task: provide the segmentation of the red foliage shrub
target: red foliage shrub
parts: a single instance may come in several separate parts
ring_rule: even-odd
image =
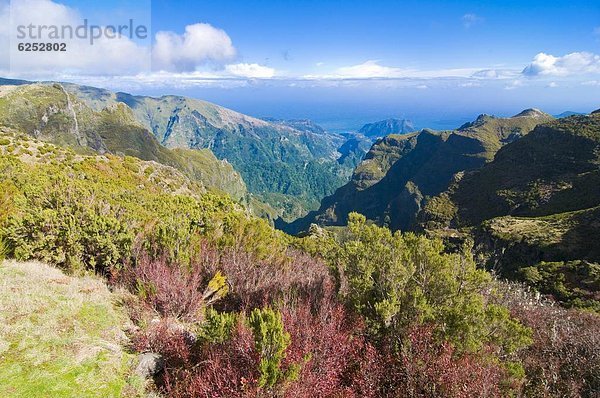
[[[529,289],[513,283],[499,285],[501,304],[507,306],[515,317],[533,330],[533,344],[519,353],[526,371],[526,381],[523,387],[523,395],[529,397],[600,397],[600,315],[575,309],[566,310],[556,303],[537,294],[532,294]]]
[[[138,295],[149,309],[164,317],[171,317],[191,321],[200,319],[201,310],[205,304],[203,298],[205,288],[218,271],[227,278],[229,293],[214,307],[220,310],[234,312],[267,306],[279,301],[289,301],[302,298],[316,302],[330,290],[332,282],[325,264],[303,253],[290,251],[286,257],[288,261],[269,262],[257,259],[254,255],[235,248],[219,250],[205,242],[189,266],[170,263],[167,256],[153,257],[146,253],[139,254],[135,264],[127,266],[122,271],[113,277],[113,282],[123,284],[132,292]]]
[[[526,396],[545,397],[600,397],[600,317],[595,314],[579,311],[538,305],[534,306],[522,307],[516,312],[525,324],[533,328],[534,332],[534,344],[521,354],[526,371],[528,380],[524,388]]]
[[[388,374],[392,378],[385,383],[389,394],[396,395],[401,390],[404,397],[453,397],[457,398],[478,397],[504,397],[506,393],[502,392],[502,383],[506,376],[504,371],[499,365],[486,361],[485,356],[466,354],[457,354],[451,344],[437,342],[434,337],[432,326],[423,325],[411,328],[407,337],[407,341],[401,349],[399,356],[395,355],[396,359],[390,368]]]
[[[159,383],[166,396],[177,398],[190,397],[234,397],[258,397],[258,381],[259,377],[258,370],[259,356],[255,349],[254,341],[251,331],[243,324],[239,323],[231,338],[222,344],[209,345],[198,350],[195,354],[196,360],[193,366],[179,367],[180,368],[167,367]]]
[[[195,353],[196,363],[176,369],[168,367],[160,383],[168,396],[179,397],[238,397],[277,396],[300,398],[321,397],[376,397],[382,372],[378,353],[361,337],[352,335],[350,331],[360,330],[359,325],[352,325],[346,317],[345,311],[340,305],[326,302],[317,313],[312,313],[310,304],[305,301],[297,306],[287,306],[282,310],[285,327],[291,338],[291,343],[286,352],[286,357],[282,364],[284,370],[291,369],[297,365],[301,366],[297,380],[289,380],[279,384],[271,391],[259,391],[258,384],[259,355],[256,351],[253,338],[247,326],[241,322],[230,339],[221,344],[207,345]]]
[[[171,397],[237,397],[276,396],[300,398],[319,397],[378,397],[378,387],[383,371],[381,359],[374,348],[360,336],[353,335],[352,331],[362,331],[360,325],[349,321],[342,306],[330,300],[321,301],[322,305],[316,313],[312,311],[310,303],[306,301],[294,306],[287,304],[282,310],[285,329],[290,334],[291,342],[286,351],[286,356],[281,365],[284,372],[301,365],[297,379],[285,380],[270,390],[259,389],[259,355],[250,329],[241,319],[229,339],[219,344],[193,342],[181,329],[166,321],[151,325],[148,329],[134,340],[134,347],[139,351],[150,351],[160,353],[165,359],[165,369],[157,380],[157,384],[165,395]]]
[[[206,282],[202,267],[195,266],[187,267],[169,263],[166,257],[153,258],[143,252],[137,259],[135,266],[128,266],[117,276],[117,280],[124,284],[130,291],[138,295],[148,307],[162,316],[191,320],[197,319],[204,303],[202,297]]]
[[[251,254],[240,250],[226,249],[221,254],[218,262],[210,261],[210,251],[203,250],[201,258],[195,260],[195,264],[201,264],[207,278],[220,270],[227,277],[230,286],[230,293],[215,307],[221,310],[231,311],[247,310],[265,306],[280,300],[289,301],[300,298],[309,299],[314,302],[320,300],[333,285],[328,270],[324,264],[306,254],[296,251],[289,251],[287,255],[288,261],[274,262],[261,261]]]
[[[133,349],[137,352],[151,352],[160,354],[163,358],[167,369],[174,368],[179,368],[191,366],[193,361],[193,340],[187,332],[169,319],[165,319],[158,322],[154,322],[143,332],[135,334],[132,340]]]
[[[287,389],[284,396],[298,398],[321,397],[377,397],[379,382],[383,371],[381,359],[374,347],[367,343],[360,334],[363,329],[361,325],[349,320],[343,307],[327,299],[321,301],[319,308],[316,312],[312,312],[310,303],[305,301],[294,307],[289,306],[283,309],[283,316],[285,327],[293,339],[285,362],[302,364],[298,382],[292,383]]]

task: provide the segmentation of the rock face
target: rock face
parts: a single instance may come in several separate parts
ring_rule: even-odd
[[[355,171],[350,182],[322,201],[320,209],[290,224],[277,226],[291,233],[306,231],[312,222],[322,225],[344,225],[350,212],[358,212],[377,223],[387,225],[393,229],[409,230],[416,226],[417,215],[430,199],[447,189],[456,173],[478,169],[491,160],[501,147],[529,133],[537,124],[552,120],[551,116],[535,110],[528,110],[510,118],[499,118],[483,115],[453,131],[438,132],[429,130],[401,135],[393,135],[377,140]]]
[[[135,374],[140,377],[145,379],[147,378],[151,378],[158,374],[164,367],[164,360],[161,355],[154,353],[143,353],[138,356],[138,364],[135,370]]]

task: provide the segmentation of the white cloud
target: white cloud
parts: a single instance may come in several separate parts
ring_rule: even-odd
[[[477,24],[481,23],[485,20],[483,18],[473,13],[468,13],[464,15],[463,15],[461,19],[464,27],[468,29],[473,26]]]
[[[600,80],[590,80],[592,81],[587,81],[581,82],[581,85],[590,86],[600,86]]]
[[[233,59],[237,53],[230,38],[225,31],[216,28],[205,22],[186,26],[184,35],[179,35],[173,32],[160,31],[155,35],[156,41],[152,53],[153,69],[169,71],[192,71],[209,62],[223,62]]]
[[[429,88],[427,85],[423,84],[419,85],[417,85],[416,88],[418,89],[425,90]]]
[[[157,33],[155,46],[151,49],[151,38],[135,41],[126,36],[111,38],[103,36],[90,45],[89,39],[66,38],[67,52],[19,52],[16,45],[18,25],[42,25],[69,26],[74,29],[88,19],[88,25],[96,24],[92,16],[82,15],[75,9],[51,0],[13,0],[10,4],[5,0],[0,0],[0,21],[11,22],[0,24],[0,42],[7,45],[0,46],[0,74],[10,77],[36,79],[86,81],[107,83],[103,76],[109,76],[128,84],[139,78],[142,84],[160,84],[163,80],[175,85],[213,84],[217,81],[265,78],[275,78],[275,69],[254,63],[232,63],[236,55],[236,49],[227,33],[206,23],[189,24],[182,35],[163,31]],[[8,63],[9,56],[11,61],[10,71]],[[115,25],[123,21],[114,21]],[[225,85],[237,84],[229,82]]]
[[[514,80],[504,87],[505,90],[513,90],[523,86],[523,81],[521,80]]]
[[[476,87],[481,87],[481,84],[478,82],[465,82],[467,83],[463,83],[459,84],[459,87],[467,88]]]
[[[452,69],[424,70],[394,67],[382,65],[376,60],[369,60],[364,63],[350,66],[339,67],[329,74],[315,75],[308,75],[302,76],[303,79],[316,80],[349,80],[372,79],[408,79],[412,78],[421,79],[427,79],[451,77],[469,77],[479,68],[460,68]]]
[[[569,76],[587,74],[600,74],[600,56],[592,53],[584,52],[575,52],[562,56],[555,56],[548,54],[540,53],[535,56],[532,62],[523,69],[522,74],[526,76],[534,77],[539,76]]]
[[[66,43],[66,52],[21,52],[17,50],[16,41],[36,42],[41,40],[18,39],[16,27],[20,25],[26,26],[30,24],[39,25],[70,26],[74,28],[83,24],[84,19],[76,10],[50,0],[12,0],[10,8],[3,7],[0,16],[1,21],[11,21],[10,26],[0,31],[3,40],[10,41],[15,44],[10,46],[11,71],[23,77],[42,75],[46,76],[56,74],[66,70],[86,74],[106,75],[138,72],[150,67],[150,54],[149,47],[135,42],[124,36],[118,36],[114,38],[100,37],[91,46],[88,38],[84,39],[67,37],[59,41]]]
[[[546,86],[549,88],[555,88],[560,86],[555,82],[551,82]]]
[[[338,77],[353,78],[388,78],[401,77],[405,74],[403,70],[399,68],[390,67],[379,65],[378,61],[374,60],[369,60],[361,64],[338,68],[335,73]]]
[[[517,70],[507,69],[482,69],[484,70],[479,70],[474,73],[471,77],[481,79],[507,79],[514,78],[520,74]]]
[[[234,76],[250,78],[271,78],[275,76],[275,69],[257,64],[240,63],[238,64],[234,64],[226,65],[225,71]]]

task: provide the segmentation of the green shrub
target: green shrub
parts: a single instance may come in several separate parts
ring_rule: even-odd
[[[215,343],[219,344],[222,343],[230,338],[232,332],[238,321],[238,315],[234,313],[221,313],[211,308],[207,308],[205,315],[205,318],[198,336],[201,341],[213,344]]]
[[[293,378],[293,375],[286,374],[281,368],[281,363],[285,356],[285,351],[290,343],[290,335],[284,331],[282,317],[280,313],[268,308],[262,310],[257,308],[253,310],[248,319],[248,323],[252,331],[254,337],[256,348],[260,355],[260,362],[259,367],[260,373],[259,386],[269,388],[273,387],[279,381],[283,380],[288,377]]]
[[[569,261],[567,262],[542,262],[536,265],[523,268],[518,271],[518,276],[530,285],[534,287],[543,293],[551,295],[567,307],[584,308],[600,311],[600,302],[596,299],[597,295],[600,290],[600,265],[586,261]]]
[[[338,235],[339,245],[331,250],[331,235],[325,234],[320,238],[308,237],[313,240],[309,246],[313,248],[322,247],[326,249],[321,253],[332,269],[337,270],[342,295],[351,307],[365,318],[372,334],[376,339],[390,337],[402,339],[410,328],[416,325],[435,324],[437,339],[450,342],[460,351],[476,352],[486,345],[500,346],[507,352],[511,352],[529,343],[530,331],[512,319],[505,308],[488,303],[482,292],[491,290],[491,277],[486,271],[476,269],[471,252],[465,248],[461,254],[445,254],[442,242],[411,234],[392,233],[389,229],[367,224],[364,216],[352,212],[349,218],[347,231]],[[325,243],[319,245],[319,240]]]
[[[283,234],[271,228],[266,221],[250,217],[244,210],[227,197],[197,190],[185,177],[175,174],[158,174],[151,180],[139,172],[141,161],[131,158],[109,157],[108,161],[101,158],[89,157],[82,161],[66,160],[49,164],[26,164],[12,156],[0,156],[0,236],[4,237],[9,255],[21,260],[38,259],[72,270],[90,269],[103,273],[121,265],[132,256],[134,249],[142,249],[150,253],[163,255],[167,253],[170,260],[188,264],[197,252],[200,240],[206,240],[220,247],[244,247],[262,259],[283,255],[288,239]],[[166,182],[175,182],[178,192],[183,185],[192,187],[187,194],[177,195],[164,188]]]

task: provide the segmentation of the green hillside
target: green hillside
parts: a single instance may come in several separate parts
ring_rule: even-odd
[[[165,147],[176,148],[210,149],[219,159],[226,160],[241,174],[250,191],[268,202],[272,199],[271,193],[288,195],[287,202],[295,203],[287,210],[280,209],[279,214],[289,219],[303,215],[308,209],[317,208],[319,199],[330,194],[347,180],[355,164],[338,162],[341,154],[338,150],[347,141],[343,136],[327,133],[311,124],[299,122],[266,121],[241,114],[205,101],[177,96],[165,96],[158,98],[131,95],[124,93],[114,93],[99,89],[66,84],[66,89],[93,109],[99,110],[118,104],[125,104],[131,109],[136,120],[146,128]],[[289,214],[290,208],[295,210]]]
[[[446,190],[455,174],[462,171],[477,169],[493,159],[495,153],[504,145],[515,140],[531,131],[537,124],[552,120],[551,116],[536,110],[527,110],[511,118],[500,118],[484,115],[454,131],[437,132],[429,130],[403,135],[394,135],[378,140],[355,171],[351,181],[330,196],[323,199],[319,210],[288,225],[281,223],[281,228],[294,234],[306,230],[311,223],[323,225],[344,225],[350,212],[355,211],[378,223],[387,225],[394,229],[408,230],[415,227],[417,215],[430,198]]]
[[[563,118],[537,126],[530,134],[502,148],[493,161],[477,171],[460,176],[448,191],[430,201],[420,216],[421,225],[428,233],[460,239],[472,234],[481,254],[482,263],[506,276],[525,280],[545,292],[551,293],[566,303],[600,309],[600,275],[597,264],[600,260],[600,248],[597,237],[600,232],[600,120],[599,114]]]
[[[235,200],[244,200],[247,193],[245,184],[240,175],[226,162],[220,161],[208,150],[197,151],[187,150],[170,150],[164,147],[136,120],[132,111],[124,104],[114,103],[97,111],[80,101],[60,84],[30,84],[18,86],[0,86],[0,125],[15,131],[24,132],[37,139],[70,147],[82,154],[106,153],[136,157],[148,161],[153,161],[176,168],[195,180],[209,188],[230,194]]]
[[[134,156],[144,160],[152,160],[174,167],[213,188],[230,194],[233,198],[255,204],[253,208],[260,214],[273,218],[279,215],[290,220],[305,214],[308,209],[317,207],[320,199],[330,194],[348,179],[353,169],[364,153],[361,141],[354,145],[344,136],[327,133],[307,122],[269,122],[243,115],[207,102],[183,97],[169,96],[158,98],[135,96],[95,88],[64,83],[35,83],[12,85],[0,85],[0,125],[26,132],[36,138],[60,145],[67,145],[82,153],[110,153]],[[247,190],[254,195],[248,198]]]

